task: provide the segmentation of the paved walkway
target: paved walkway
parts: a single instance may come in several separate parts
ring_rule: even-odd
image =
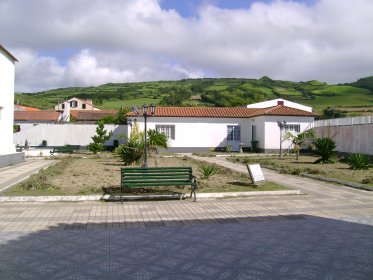
[[[236,198],[232,199],[201,199],[195,203],[188,201],[164,201],[111,203],[95,202],[73,203],[0,203],[0,279],[339,279],[373,279],[373,193],[281,174],[265,170],[265,176],[271,180],[294,186],[308,194],[304,195]],[[246,172],[245,167],[216,158],[223,165]]]
[[[23,163],[6,167],[0,168],[0,192],[26,179],[31,175],[38,172],[40,170],[58,162],[58,161],[54,160],[34,159],[28,159]]]

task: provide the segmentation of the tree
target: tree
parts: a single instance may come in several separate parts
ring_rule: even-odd
[[[139,163],[143,158],[144,154],[144,149],[143,132],[139,132],[138,124],[136,124],[132,129],[129,137],[125,136],[127,138],[127,142],[126,144],[122,144],[117,147],[114,152],[119,156],[124,165],[131,165]]]
[[[98,121],[96,129],[96,135],[90,138],[94,141],[88,145],[88,149],[95,154],[98,154],[96,153],[102,151],[106,148],[104,148],[104,143],[109,140],[112,135],[112,131],[111,131],[108,133],[104,128],[104,122],[100,121]]]
[[[320,158],[313,163],[317,163],[316,164],[320,163],[324,164],[333,162],[333,157],[335,157],[336,153],[334,150],[336,148],[336,144],[334,140],[328,137],[323,137],[325,138],[317,138],[314,143],[314,149],[313,151],[315,155],[320,156]]]
[[[168,139],[166,135],[155,130],[149,129],[147,134],[148,136],[148,151],[152,154],[154,155],[155,162],[155,166],[158,166],[157,160],[157,156],[159,148],[162,148],[167,149],[168,147]]]
[[[144,140],[144,132],[140,132],[137,124],[131,131],[130,137],[127,137],[127,144],[120,145],[115,149],[115,153],[120,157],[122,162],[126,165],[131,165],[135,164],[140,163],[144,156],[144,149],[145,145]],[[153,154],[157,154],[159,148],[168,148],[167,139],[166,135],[155,130],[149,129],[147,135],[148,135],[147,142],[148,151]]]
[[[286,140],[290,140],[294,146],[293,150],[296,154],[296,160],[298,160],[300,151],[303,146],[308,146],[308,147],[312,146],[313,143],[316,136],[315,131],[311,129],[312,130],[307,130],[297,135],[292,134],[294,133],[288,132],[286,133],[285,138]]]

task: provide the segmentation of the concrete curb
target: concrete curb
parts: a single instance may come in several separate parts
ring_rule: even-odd
[[[173,198],[178,199],[182,198],[189,197],[189,195],[171,195],[122,195],[102,195],[68,196],[6,196],[0,197],[0,202],[66,202],[89,201],[118,201],[133,200],[164,199]],[[263,191],[241,192],[210,193],[197,193],[197,199],[220,198],[238,197],[257,196],[264,196],[287,195],[298,195],[305,194],[298,190],[285,190],[281,191]]]

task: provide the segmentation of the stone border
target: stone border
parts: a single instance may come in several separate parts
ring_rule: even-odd
[[[182,195],[171,195],[122,195],[124,196],[118,195],[102,195],[68,196],[0,196],[0,202],[60,202],[93,201],[115,201],[155,199],[167,199],[171,198],[180,199],[184,199],[185,197],[189,197],[184,194]],[[263,191],[241,192],[233,192],[211,193],[197,193],[197,199],[214,198],[244,197],[253,196],[264,196],[287,195],[298,195],[305,194],[298,190],[285,190],[281,191]]]

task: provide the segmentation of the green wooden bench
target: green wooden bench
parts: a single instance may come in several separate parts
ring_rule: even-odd
[[[80,149],[80,145],[64,145],[66,146],[57,147],[53,148],[50,152],[51,155],[54,155],[54,153],[70,153],[70,154]]]
[[[192,167],[149,167],[145,168],[135,167],[126,167],[121,169],[121,189],[122,191],[128,188],[156,187],[173,186],[191,186],[191,192],[190,197],[194,196],[194,201],[196,201],[196,195],[195,191],[197,183],[196,178],[192,173]]]

